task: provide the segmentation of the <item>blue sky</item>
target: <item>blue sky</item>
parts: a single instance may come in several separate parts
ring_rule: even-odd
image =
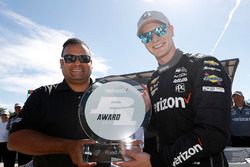
[[[249,31],[250,23],[250,0],[132,0],[52,0],[35,1],[33,0],[0,0],[0,49],[1,53],[0,64],[0,106],[12,111],[15,102],[24,103],[27,97],[27,90],[34,89],[43,85],[56,83],[63,80],[59,64],[59,60],[63,42],[70,37],[77,37],[85,41],[90,47],[93,54],[94,67],[93,76],[95,78],[111,75],[115,75],[145,71],[154,69],[158,66],[153,56],[149,54],[136,36],[136,25],[139,18],[145,10],[159,10],[165,13],[174,27],[175,34],[174,39],[176,46],[186,52],[197,52],[207,54],[212,54],[220,60],[236,58],[241,59],[233,83],[233,91],[240,90],[244,93],[246,99],[250,99],[250,91],[249,87],[250,79],[250,62],[248,57],[250,52],[250,35]]]

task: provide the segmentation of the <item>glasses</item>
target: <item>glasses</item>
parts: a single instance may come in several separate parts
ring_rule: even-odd
[[[64,55],[63,58],[66,64],[67,63],[75,63],[77,59],[81,62],[79,63],[89,63],[91,61],[91,57],[88,55],[75,55],[67,54],[69,55]]]
[[[152,41],[153,33],[154,33],[159,37],[160,37],[166,34],[167,32],[167,28],[166,24],[161,24],[161,25],[157,27],[151,31],[145,33],[138,36],[138,37],[141,39],[142,43],[146,44]]]

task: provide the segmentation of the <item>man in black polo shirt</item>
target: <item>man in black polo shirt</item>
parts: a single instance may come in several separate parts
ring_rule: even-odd
[[[61,68],[64,78],[63,82],[52,85],[43,86],[35,90],[27,100],[21,113],[13,124],[9,137],[8,148],[23,153],[33,155],[33,167],[69,167],[78,166],[80,167],[95,166],[97,163],[89,163],[83,162],[83,148],[85,144],[93,144],[94,142],[88,139],[88,138],[81,128],[78,116],[78,107],[82,94],[88,89],[92,82],[90,77],[92,70],[91,52],[86,44],[80,40],[75,38],[71,38],[64,43],[60,61]]]

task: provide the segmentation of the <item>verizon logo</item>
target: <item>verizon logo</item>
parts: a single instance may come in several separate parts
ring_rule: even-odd
[[[198,153],[203,150],[203,149],[200,144],[197,144],[187,150],[183,152],[180,152],[178,156],[174,158],[173,164],[171,164],[175,167],[177,165],[182,163],[188,159],[192,156]]]
[[[189,93],[187,97],[172,97],[164,98],[160,98],[160,100],[154,104],[154,108],[155,112],[159,112],[170,108],[186,108],[186,104],[188,104],[190,100],[191,96],[191,93]]]

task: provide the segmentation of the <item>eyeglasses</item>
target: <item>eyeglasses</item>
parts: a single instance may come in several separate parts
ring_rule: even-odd
[[[141,39],[142,43],[146,44],[152,41],[153,33],[154,33],[159,37],[160,37],[166,34],[167,32],[167,28],[166,24],[161,24],[161,25],[157,27],[151,31],[145,33],[138,36],[138,37]]]
[[[69,55],[64,55],[63,58],[66,64],[67,63],[75,63],[77,59],[81,62],[79,63],[89,63],[91,61],[91,57],[88,55],[77,55],[67,54]]]

